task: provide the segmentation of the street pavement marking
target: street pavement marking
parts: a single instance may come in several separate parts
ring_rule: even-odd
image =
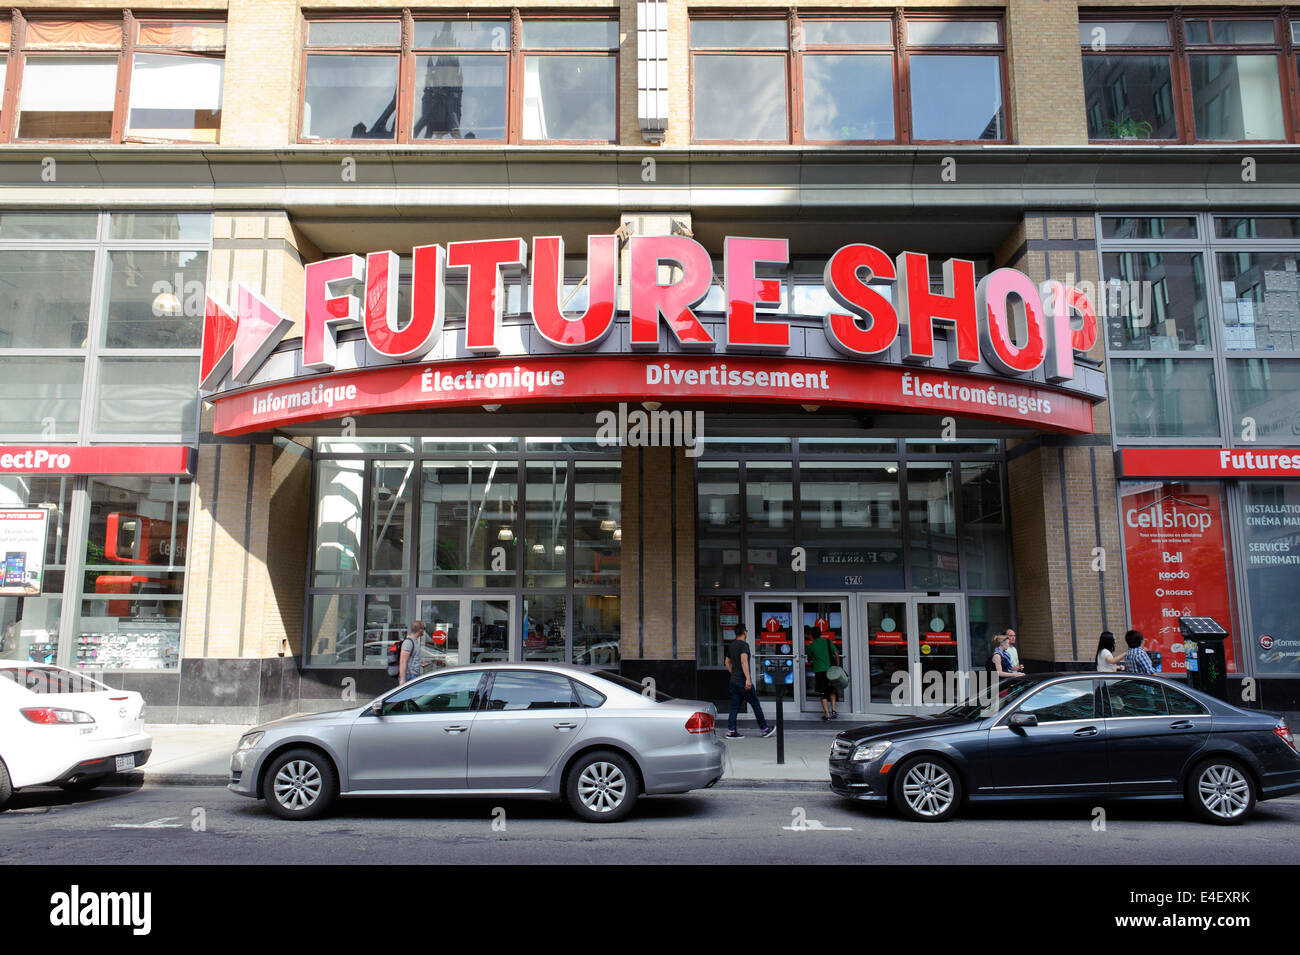
[[[184,828],[182,823],[172,821],[180,817],[165,817],[142,824],[114,824],[111,828],[148,829]]]
[[[813,819],[806,819],[801,824],[786,826],[782,826],[783,829],[789,831],[855,831],[853,827],[829,827],[817,820]]]

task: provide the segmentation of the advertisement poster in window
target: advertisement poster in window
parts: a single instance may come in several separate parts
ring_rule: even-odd
[[[0,596],[36,596],[41,593],[48,521],[48,511],[41,508],[22,509],[18,508],[0,508],[0,557],[3,561],[0,583]]]
[[[1269,675],[1294,675],[1300,673],[1300,629],[1296,614],[1296,589],[1300,565],[1300,482],[1246,482],[1241,525],[1246,557],[1245,579],[1253,628],[1249,641],[1256,656],[1256,672]]]
[[[1129,627],[1114,627],[1117,635],[1131,627],[1145,635],[1144,650],[1159,654],[1161,672],[1177,675],[1185,672],[1186,664],[1177,621],[1180,616],[1210,616],[1235,636],[1221,490],[1217,484],[1147,483],[1123,485],[1122,508],[1130,610]],[[1230,673],[1237,671],[1232,639],[1224,645]],[[1126,649],[1120,640],[1119,651]]]

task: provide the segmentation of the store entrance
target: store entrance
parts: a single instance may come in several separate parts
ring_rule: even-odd
[[[750,641],[754,656],[752,673],[759,698],[767,708],[769,722],[774,719],[773,708],[778,686],[786,703],[797,713],[821,713],[820,697],[816,693],[814,675],[807,651],[813,637],[823,634],[834,643],[844,669],[849,673],[847,597],[833,596],[804,596],[750,597],[747,602],[746,619],[750,628]],[[843,713],[851,712],[851,685],[838,692],[837,709]]]
[[[444,667],[482,662],[505,661],[518,658],[517,652],[512,656],[514,601],[512,597],[494,598],[460,596],[417,596],[417,616],[425,625],[423,669],[427,671]]]
[[[965,599],[959,595],[868,594],[861,596],[860,618],[865,622],[866,672],[870,690],[869,704],[872,710],[892,712],[930,712],[953,705],[962,695],[962,678],[970,672]]]

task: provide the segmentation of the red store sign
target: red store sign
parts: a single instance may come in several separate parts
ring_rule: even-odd
[[[47,474],[92,475],[130,474],[185,475],[194,473],[194,450],[187,446],[146,445],[142,446],[0,446],[0,474]]]
[[[595,352],[620,319],[619,241],[614,235],[588,239],[588,304],[580,315],[561,311],[564,246],[558,237],[536,237],[530,259],[524,239],[482,240],[414,248],[410,313],[398,316],[398,257],[392,252],[345,256],[306,265],[300,375],[291,383],[257,376],[294,321],[252,291],[238,285],[233,310],[208,298],[200,377],[217,409],[217,433],[233,433],[355,413],[482,404],[670,399],[693,402],[753,400],[762,402],[886,407],[983,417],[1072,432],[1092,432],[1091,403],[1102,398],[1077,384],[1074,351],[1091,349],[1098,335],[1095,314],[1083,293],[1055,282],[1041,289],[1016,269],[997,269],[976,282],[973,262],[953,258],[944,263],[944,291],[931,291],[929,257],[906,251],[893,258],[870,244],[845,245],[824,266],[825,289],[835,305],[824,315],[821,330],[837,360],[786,357],[796,332],[790,318],[773,312],[780,302],[779,281],[758,275],[763,267],[789,263],[787,239],[724,239],[725,325],[717,338],[695,312],[712,288],[713,264],[704,246],[684,236],[636,236],[629,239],[625,353]],[[443,337],[447,269],[463,270],[466,293],[465,327],[456,340],[461,358],[421,365],[385,364],[347,370],[341,366],[338,332],[343,325],[360,324],[368,352],[389,363],[425,360]],[[502,268],[530,266],[532,327],[542,343],[532,354],[504,354]],[[881,357],[897,345],[903,364],[887,364]],[[664,327],[676,351],[661,353]],[[935,334],[940,326],[949,330],[946,349]],[[665,265],[677,265],[675,280],[665,280]],[[893,301],[878,290],[882,284],[893,286]],[[586,352],[581,362],[564,353]],[[1032,373],[1041,381],[1016,381]]]
[[[1165,448],[1161,449],[1126,449],[1117,452],[1117,475],[1126,478],[1161,477],[1184,477],[1238,479],[1267,478],[1300,478],[1300,450],[1282,448],[1232,449],[1195,448]]]

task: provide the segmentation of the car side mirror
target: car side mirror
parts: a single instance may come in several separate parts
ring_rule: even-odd
[[[382,716],[383,712],[383,701],[380,699],[374,699],[367,707],[365,711],[365,715],[374,716]]]
[[[1038,721],[1036,715],[1029,713],[1018,712],[1011,715],[1008,721],[1008,725],[1014,728],[1019,728],[1038,725]]]

